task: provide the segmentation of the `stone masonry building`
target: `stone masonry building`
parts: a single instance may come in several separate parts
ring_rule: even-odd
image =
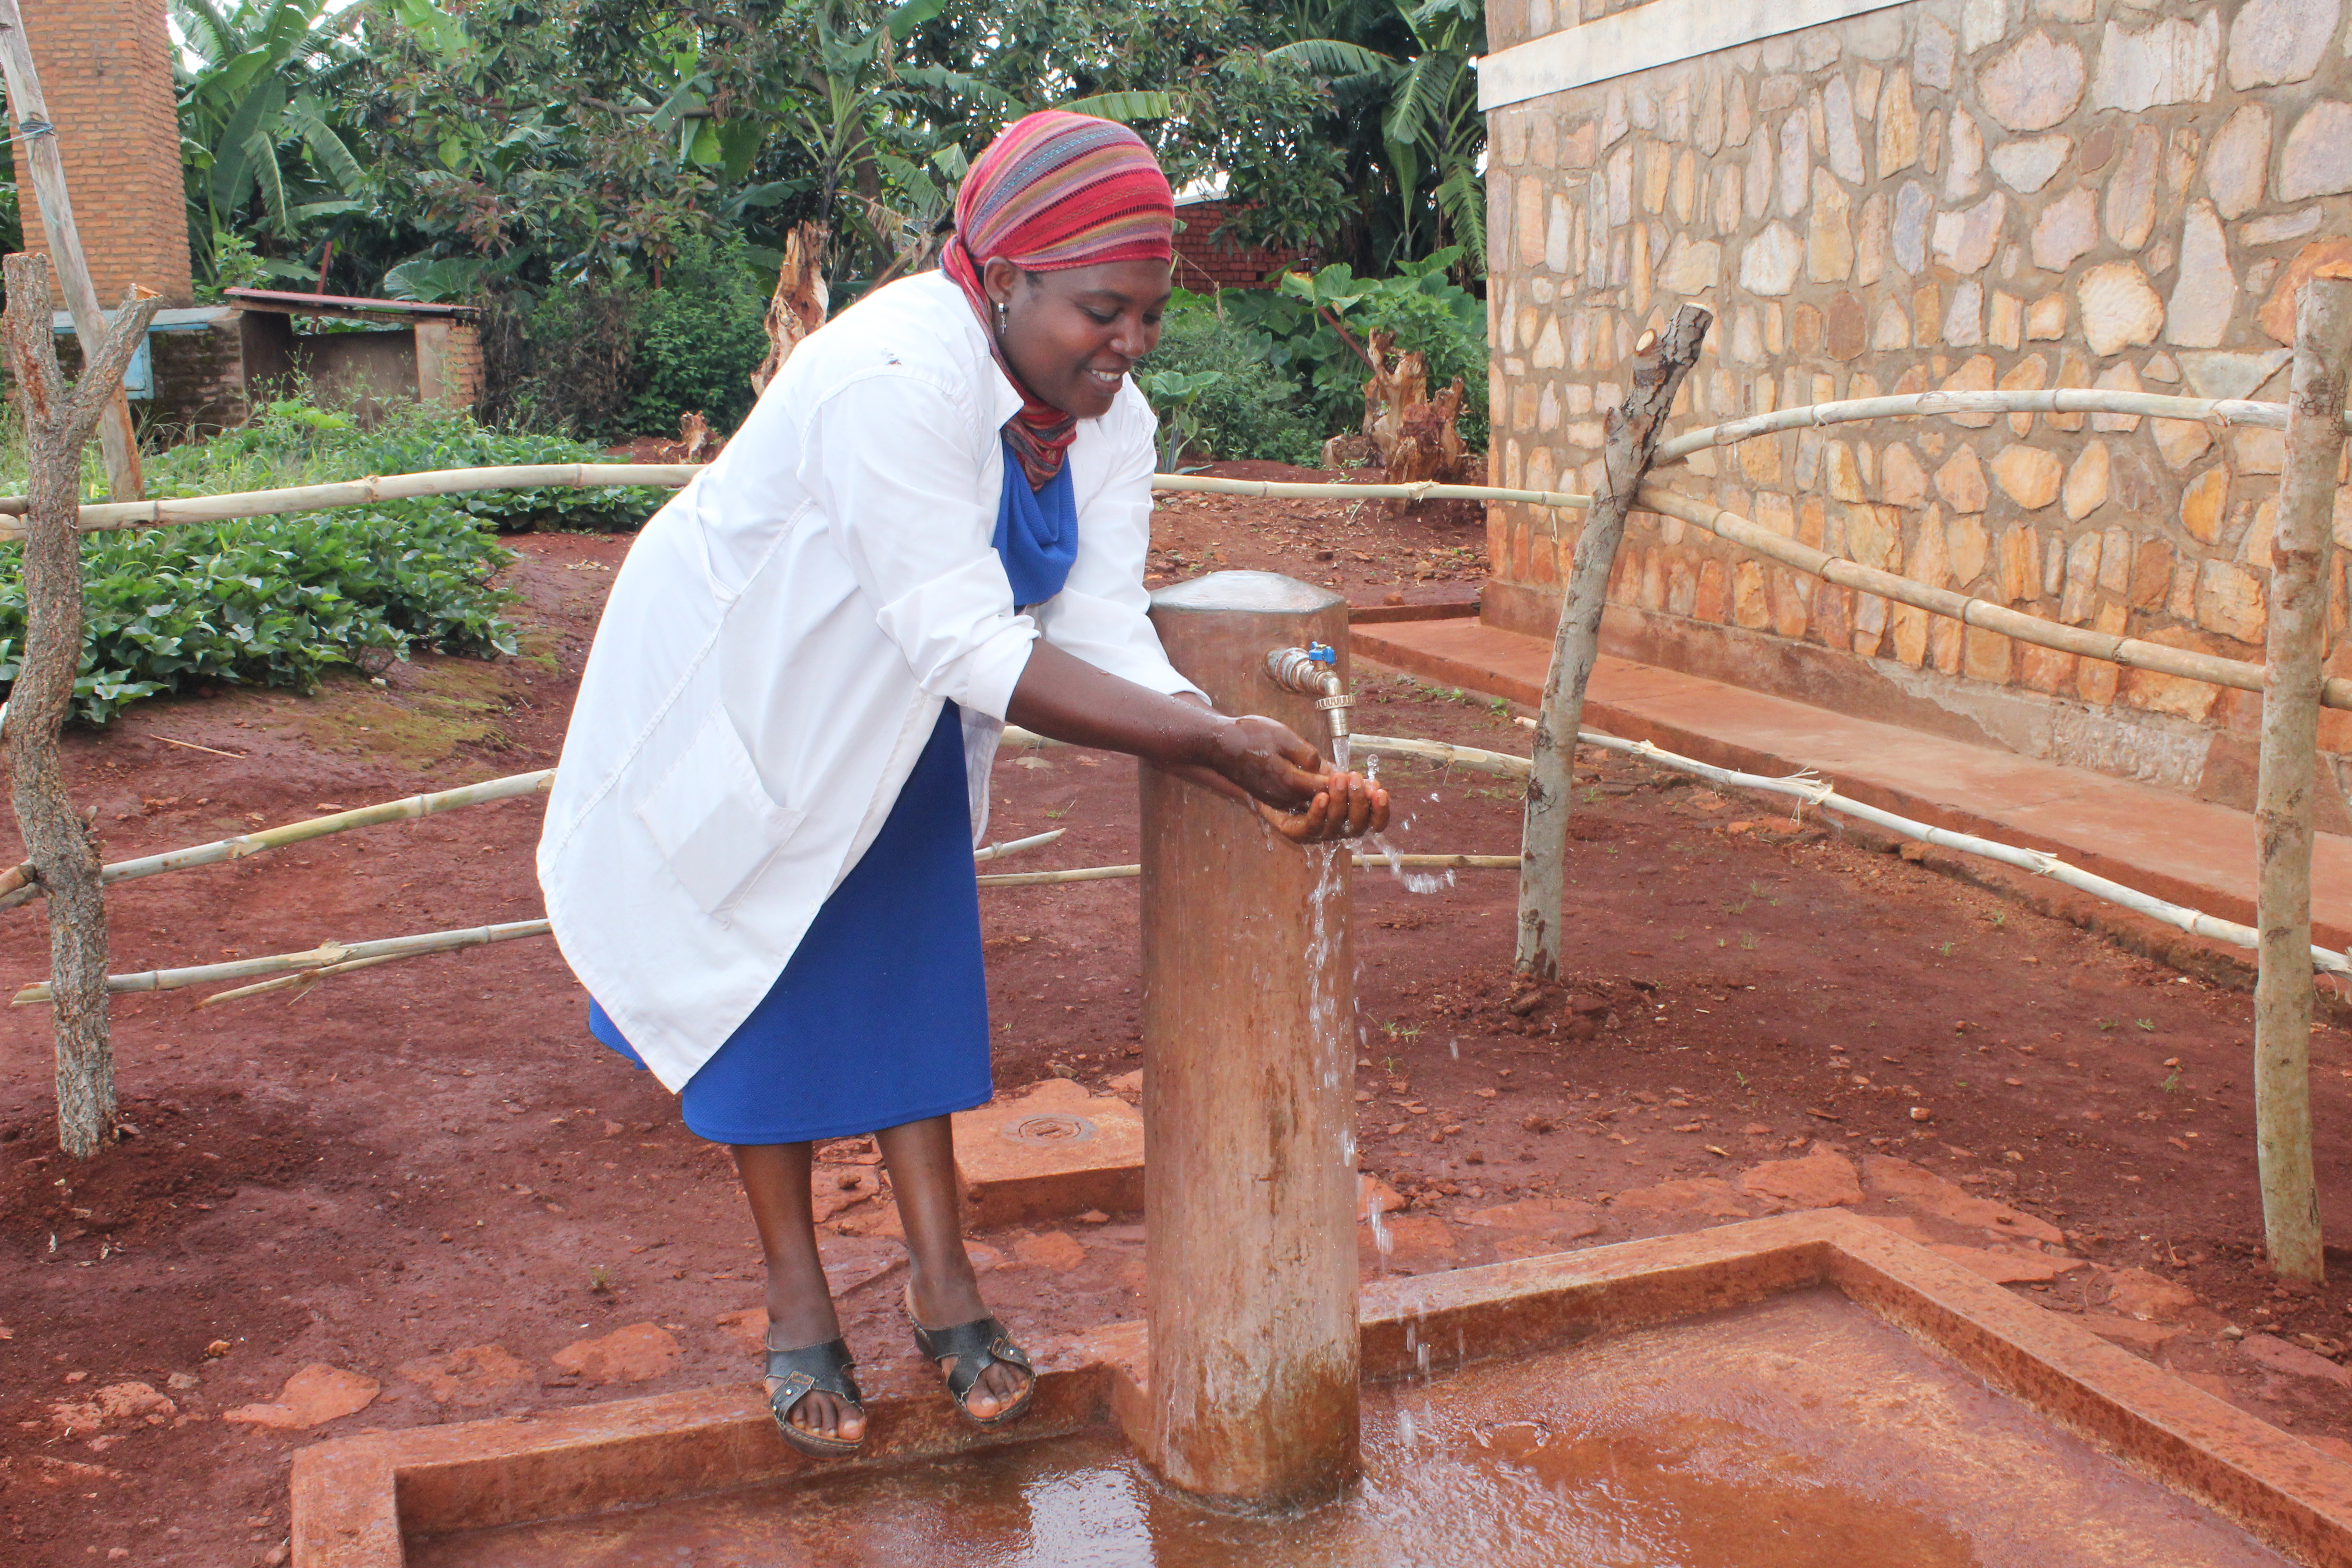
[[[1602,425],[1635,339],[1689,299],[1717,314],[1706,349],[1677,403],[1676,430],[1798,404],[1940,388],[2093,386],[2284,401],[2296,289],[2317,270],[2352,269],[2352,45],[2344,0],[1492,0],[1481,90],[1488,116],[1495,483],[1517,488],[1592,489]],[[2282,435],[2120,416],[2011,416],[1879,421],[1764,437],[1660,472],[1659,480],[1828,552],[2051,618],[2245,659],[2261,659]],[[1608,651],[1821,705],[2145,781],[2238,806],[2251,803],[2260,698],[2035,648],[1762,562],[1678,521],[1637,513],[1628,530],[1603,635]],[[1578,520],[1515,505],[1490,510],[1489,622],[1549,634]],[[2320,739],[2339,785],[2352,780],[2352,713],[2327,712]],[[2352,675],[2339,557],[2328,670]],[[2340,790],[2323,796],[2321,826],[2352,832]],[[2352,513],[2338,502],[2338,542],[2352,543]]]

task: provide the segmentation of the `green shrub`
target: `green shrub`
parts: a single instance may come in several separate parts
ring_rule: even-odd
[[[479,524],[454,509],[404,502],[396,507],[90,536],[83,542],[86,626],[72,715],[97,725],[138,698],[205,681],[312,689],[329,667],[404,658],[414,647],[478,657],[515,652],[513,631],[497,614],[512,598],[490,581],[511,558]],[[14,681],[22,655],[26,614],[19,545],[0,546],[0,680]]]
[[[754,396],[749,379],[769,351],[763,325],[768,298],[748,259],[742,237],[731,233],[718,238],[698,237],[682,244],[677,261],[664,271],[661,287],[640,297],[633,360],[640,388],[626,409],[630,433],[675,436],[682,413],[699,411],[716,433],[731,433],[749,410]]]
[[[1190,375],[1213,372],[1219,378],[1198,393],[1188,410],[1199,432],[1188,449],[1196,459],[1265,459],[1310,467],[1318,461],[1322,435],[1303,413],[1299,384],[1276,369],[1268,358],[1266,340],[1234,326],[1199,296],[1179,293],[1165,314],[1160,343],[1139,367],[1139,378],[1168,371]]]
[[[1450,247],[1417,262],[1403,264],[1395,277],[1358,279],[1345,264],[1333,264],[1309,278],[1287,276],[1276,289],[1231,291],[1223,296],[1226,320],[1265,339],[1267,361],[1302,386],[1312,421],[1325,436],[1360,430],[1367,366],[1324,316],[1337,316],[1358,342],[1366,342],[1374,330],[1393,332],[1396,347],[1425,354],[1433,393],[1460,375],[1465,384],[1465,403],[1456,426],[1469,448],[1484,451],[1488,442],[1488,355],[1484,302],[1448,280],[1445,272],[1461,252]]]
[[[481,425],[465,411],[401,401],[384,405],[373,427],[364,427],[349,413],[289,398],[265,405],[247,426],[199,443],[166,448],[147,462],[151,492],[160,496],[194,496],[346,480],[362,477],[466,468],[562,464],[606,461],[596,446],[561,436]],[[540,488],[457,495],[414,503],[488,522],[508,532],[541,526],[575,531],[630,530],[639,525],[666,498],[666,492],[625,487]]]

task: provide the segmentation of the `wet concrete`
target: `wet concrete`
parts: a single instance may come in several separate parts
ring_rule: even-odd
[[[651,1509],[410,1542],[414,1568],[771,1568],[813,1565],[1155,1565],[1159,1568],[1433,1568],[1458,1564],[1591,1568],[2119,1568],[2167,1562],[2234,1568],[2286,1562],[2205,1510],[2131,1473],[1828,1290],[1816,1289],[1747,1309],[1366,1393],[1362,1481],[1344,1502],[1286,1520],[1227,1519],[1165,1493],[1115,1437],[1086,1435],[968,1454],[945,1461],[834,1472]]]

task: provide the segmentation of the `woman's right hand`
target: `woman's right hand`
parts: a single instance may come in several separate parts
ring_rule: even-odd
[[[1317,750],[1280,722],[1256,714],[1235,718],[1227,728],[1216,765],[1217,773],[1250,795],[1262,818],[1285,837],[1298,843],[1332,842],[1385,831],[1390,813],[1387,791],[1355,773],[1330,773]]]

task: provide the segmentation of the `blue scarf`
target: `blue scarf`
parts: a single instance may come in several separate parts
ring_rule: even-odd
[[[1065,461],[1042,489],[1033,490],[1019,458],[1006,440],[1002,498],[992,541],[1012,586],[1013,605],[1024,609],[1042,603],[1060,593],[1076,555],[1077,524],[1070,465]]]

